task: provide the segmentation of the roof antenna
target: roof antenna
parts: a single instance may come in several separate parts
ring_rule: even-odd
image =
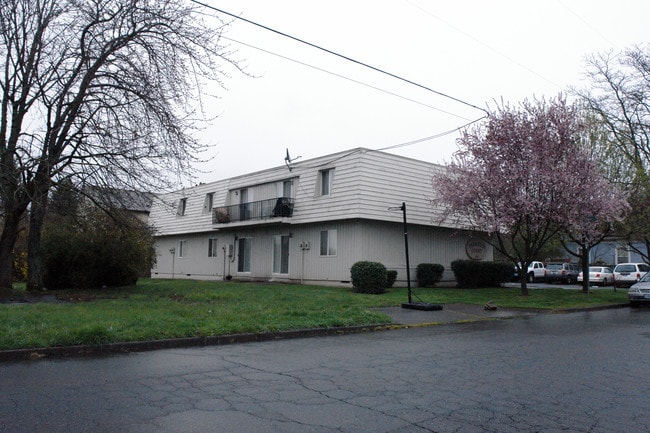
[[[292,172],[292,168],[290,164],[294,161],[302,157],[300,156],[296,157],[292,159],[290,156],[288,148],[286,150],[286,155],[284,159],[286,165],[290,172],[291,170]]]

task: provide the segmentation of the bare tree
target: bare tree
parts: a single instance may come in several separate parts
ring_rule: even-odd
[[[19,218],[30,208],[29,275],[28,286],[33,289],[41,288],[38,247],[49,191],[62,179],[71,179],[79,186],[87,183],[115,188],[124,187],[147,190],[166,187],[171,175],[188,172],[204,146],[193,137],[198,120],[204,119],[200,97],[203,84],[215,81],[221,84],[225,65],[238,66],[219,39],[225,24],[202,14],[192,2],[181,0],[2,0],[0,8],[2,95],[0,111],[0,191],[3,225],[0,241],[0,287],[11,287],[11,252],[17,235]]]
[[[579,89],[574,91],[584,100],[586,105],[602,122],[611,135],[611,143],[621,155],[625,156],[631,170],[628,175],[633,176],[645,171],[650,162],[650,52],[647,47],[637,46],[618,54],[612,52],[596,54],[587,58],[586,75],[590,82],[590,86],[584,90]]]
[[[609,52],[596,54],[587,58],[586,75],[591,85],[587,88],[575,90],[602,125],[607,134],[607,145],[611,150],[602,152],[610,168],[609,179],[619,184],[627,193],[631,209],[624,221],[615,227],[615,232],[626,239],[630,248],[640,254],[646,262],[650,260],[650,209],[648,205],[650,196],[650,179],[647,174],[650,167],[650,45],[632,47],[620,53]]]

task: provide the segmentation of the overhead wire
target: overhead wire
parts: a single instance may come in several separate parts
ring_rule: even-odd
[[[558,3],[567,10],[573,15],[577,18],[589,29],[601,37],[602,39],[613,47],[617,47],[617,44],[613,42],[609,39],[595,26],[591,24],[581,15],[576,12],[561,0],[557,0]]]
[[[460,33],[511,62],[525,70],[533,74],[552,85],[561,89],[560,85],[556,83],[516,60],[510,57],[477,38],[472,35],[453,25],[432,13],[428,10],[410,0],[405,0],[405,2],[416,8],[459,33]]]
[[[469,121],[470,119],[425,103],[381,88],[340,74],[328,70],[278,53],[274,52],[225,36],[221,36],[221,38],[225,39],[250,48],[293,62],[297,64],[311,68],[331,75],[387,94],[407,101],[415,103],[448,115],[464,120]]]
[[[424,89],[444,97],[448,98],[484,112],[484,116],[473,120],[430,105],[369,84],[286,56],[228,37],[222,35],[221,38],[225,39],[250,48],[320,71],[373,89],[432,109],[469,122],[447,131],[418,139],[373,150],[380,151],[390,150],[405,147],[443,137],[458,131],[488,117],[490,113],[485,110],[474,105],[434,90],[427,87],[364,63],[287,34],[231,13],[220,9],[197,0],[190,1],[214,11],[219,12],[291,39],[368,68]]]
[[[390,150],[417,144],[446,136],[459,131],[488,117],[484,116],[470,122],[450,130],[430,136],[399,144],[389,146],[377,149],[375,150],[381,151]]]
[[[264,25],[205,3],[198,0],[189,0],[192,2],[212,10],[271,32],[332,55],[382,74],[407,83],[456,102],[488,114],[487,110],[479,107],[466,101],[460,99],[436,90],[380,68],[328,49],[321,46]]]

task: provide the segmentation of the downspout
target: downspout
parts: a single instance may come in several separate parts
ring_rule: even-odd
[[[224,244],[223,248],[222,246],[223,254],[223,267],[222,280],[225,280],[226,278],[226,256],[227,246]]]

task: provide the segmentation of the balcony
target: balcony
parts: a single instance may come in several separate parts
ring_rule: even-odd
[[[271,199],[213,208],[212,221],[213,224],[219,224],[255,220],[292,217],[293,211],[294,199],[285,197]]]

